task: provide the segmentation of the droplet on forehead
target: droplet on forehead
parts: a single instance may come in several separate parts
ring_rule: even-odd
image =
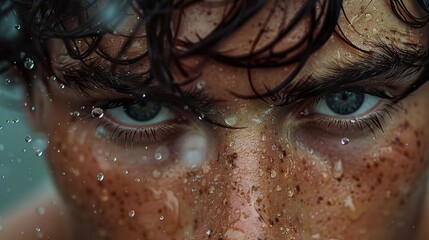
[[[64,90],[65,89],[65,85],[63,84],[59,84],[59,86],[60,90]]]
[[[24,67],[29,70],[33,69],[34,67],[34,61],[30,58],[26,58],[24,62]]]
[[[21,25],[18,24],[14,26],[16,30],[20,30],[21,29]]]
[[[103,109],[97,107],[91,110],[91,116],[94,118],[102,118],[104,116],[104,112]]]

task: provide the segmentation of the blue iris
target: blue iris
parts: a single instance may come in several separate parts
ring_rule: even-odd
[[[331,110],[337,114],[342,115],[348,115],[353,113],[357,111],[362,105],[365,99],[365,94],[363,93],[348,91],[342,91],[340,92],[330,93],[325,95],[326,104]]]

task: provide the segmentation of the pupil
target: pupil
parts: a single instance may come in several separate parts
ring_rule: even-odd
[[[161,109],[161,104],[157,102],[153,101],[146,101],[144,102],[131,104],[127,104],[123,107],[126,114],[133,119],[137,121],[147,121],[152,119],[157,116]]]
[[[364,101],[365,96],[364,93],[359,93],[348,91],[341,91],[343,92],[330,93],[325,95],[326,102],[328,107],[334,112],[337,114],[342,115],[348,115],[353,113],[357,111],[362,105]]]

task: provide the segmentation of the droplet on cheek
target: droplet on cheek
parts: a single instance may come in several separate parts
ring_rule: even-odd
[[[169,151],[167,147],[165,146],[162,146],[158,147],[155,151],[155,152],[154,156],[155,160],[159,161],[167,159],[169,155]]]
[[[128,213],[129,217],[134,217],[136,213],[135,210],[130,210]]]
[[[187,165],[185,166],[194,167],[201,166],[203,161],[207,158],[208,152],[208,143],[206,137],[198,133],[191,133],[184,136],[179,142],[179,147],[178,145],[179,153],[178,158],[181,163]]]
[[[360,203],[356,201],[355,201],[349,194],[344,201],[344,205],[346,208],[346,215],[352,220],[356,220],[362,215],[364,210],[363,209]]]
[[[343,167],[342,161],[341,160],[337,160],[339,161],[335,162],[334,167],[333,165],[332,176],[337,179],[338,179],[342,177],[344,172]]]
[[[97,175],[97,179],[100,183],[101,182],[104,180],[104,174],[102,173],[98,173]]]

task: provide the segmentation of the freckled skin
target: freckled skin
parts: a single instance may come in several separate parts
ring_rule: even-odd
[[[55,82],[49,82],[52,104],[36,87],[34,92],[41,101],[44,111],[38,111],[40,124],[50,139],[47,155],[58,188],[70,214],[75,239],[261,239],[413,239],[417,232],[427,179],[429,132],[429,110],[426,98],[429,88],[427,84],[402,102],[403,109],[394,113],[382,132],[368,133],[358,138],[351,138],[346,147],[339,144],[340,135],[334,142],[323,135],[310,135],[311,130],[301,130],[306,126],[293,110],[275,109],[266,115],[260,114],[270,108],[263,101],[238,99],[228,93],[226,89],[240,89],[244,94],[251,93],[246,77],[246,71],[208,60],[201,71],[201,78],[207,82],[204,90],[226,101],[215,108],[220,109],[219,120],[231,114],[237,117],[237,126],[247,127],[243,129],[213,128],[203,121],[189,120],[190,124],[212,141],[207,159],[197,168],[184,167],[180,162],[174,162],[178,137],[171,136],[168,143],[139,144],[129,147],[106,138],[98,138],[94,134],[100,120],[87,117],[73,117],[68,113],[79,109],[79,104],[87,104],[72,89],[60,90]],[[426,35],[401,23],[387,10],[372,13],[374,18],[384,19],[380,32],[394,27],[399,33],[392,36],[392,43],[397,43],[407,36],[413,36],[412,43],[420,44]],[[302,73],[318,71],[317,67],[328,63],[337,56],[337,49],[343,54],[354,52],[334,37],[308,63]],[[282,79],[285,69],[257,69],[254,76],[258,87],[271,86]],[[163,144],[172,152],[162,164],[154,164],[152,156],[147,164],[138,162],[142,155],[153,156],[155,149]],[[64,46],[53,41],[52,59],[59,59]],[[343,171],[335,177],[332,168],[340,159]],[[322,139],[336,151],[327,151],[328,147],[321,146],[313,139]],[[374,35],[368,31],[365,40],[370,41],[386,35]],[[375,22],[356,26],[363,31],[370,25],[381,26]],[[54,72],[60,77],[59,63],[53,62]],[[386,9],[382,3],[375,3],[377,9]],[[103,173],[103,180],[96,179],[99,173]],[[260,119],[261,123],[255,123],[254,118]],[[48,77],[48,73],[41,73],[42,77]],[[233,37],[229,44],[236,44]],[[358,10],[349,4],[349,9]],[[76,103],[67,103],[72,98]],[[346,30],[352,37],[354,32]],[[358,45],[362,39],[356,38]],[[223,47],[228,49],[228,41]]]

